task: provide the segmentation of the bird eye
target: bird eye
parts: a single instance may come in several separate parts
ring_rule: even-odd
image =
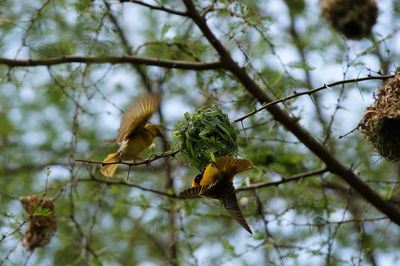
[[[200,182],[202,178],[202,174],[200,174],[196,176],[194,180],[194,181],[196,184],[200,184]]]

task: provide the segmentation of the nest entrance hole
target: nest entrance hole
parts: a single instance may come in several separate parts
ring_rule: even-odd
[[[400,145],[400,119],[396,118],[384,118],[377,126],[377,134],[378,134],[383,138],[391,141]]]
[[[383,118],[376,126],[375,130],[377,138],[375,145],[381,155],[391,161],[400,161],[400,119],[396,118]]]
[[[344,35],[348,38],[359,38],[362,36],[360,24],[355,21],[351,21],[347,23],[343,26],[343,31]]]

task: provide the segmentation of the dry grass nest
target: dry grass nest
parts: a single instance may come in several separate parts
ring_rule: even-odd
[[[347,38],[356,40],[361,39],[369,35],[373,26],[376,22],[378,14],[378,9],[375,0],[321,0],[320,8],[321,12],[321,16],[325,18],[337,31],[342,33]]]
[[[26,196],[20,197],[20,201],[25,210],[27,211],[30,216],[28,229],[25,233],[22,244],[30,251],[33,251],[36,247],[41,247],[49,243],[52,237],[55,233],[57,229],[56,222],[56,217],[54,213],[55,209],[54,204],[54,199],[51,198],[39,197],[35,195]]]
[[[360,123],[360,130],[373,145],[377,150],[381,156],[390,161],[400,161],[400,72],[398,72],[395,77],[389,80],[384,87],[378,90],[376,101],[371,106],[367,108]]]

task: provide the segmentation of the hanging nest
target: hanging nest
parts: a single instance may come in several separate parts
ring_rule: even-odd
[[[389,161],[400,161],[400,72],[398,72],[396,76],[388,81],[385,86],[378,91],[376,101],[369,107],[365,111],[364,116],[360,123],[360,130],[373,145],[376,148],[380,155]]]
[[[370,33],[373,26],[376,22],[378,13],[378,9],[375,0],[321,0],[320,6],[321,14],[336,30],[344,34],[346,38],[358,40],[368,36]]]
[[[56,222],[56,217],[54,214],[55,209],[54,204],[54,199],[50,198],[39,197],[34,195],[20,197],[20,201],[25,210],[27,211],[30,216],[28,229],[25,234],[22,243],[28,250],[32,252],[35,248],[43,246],[49,243],[52,237],[55,233],[57,229]]]
[[[176,138],[184,160],[190,165],[201,171],[209,162],[212,156],[218,157],[223,156],[233,156],[237,154],[238,147],[237,138],[238,128],[232,123],[231,123],[228,117],[216,104],[208,108],[206,107],[199,108],[192,116],[185,112],[184,121],[178,123],[177,126],[178,130],[174,132],[174,137]]]

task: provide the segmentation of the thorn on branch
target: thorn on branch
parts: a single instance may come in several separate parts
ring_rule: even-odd
[[[360,126],[360,124],[358,124],[355,128],[343,135],[341,135],[337,138],[340,139],[341,139],[351,134],[357,130]]]

